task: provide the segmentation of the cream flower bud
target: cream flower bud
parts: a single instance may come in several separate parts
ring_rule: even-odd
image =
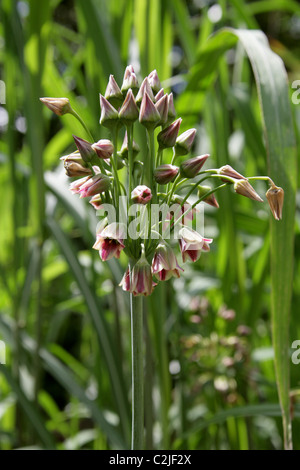
[[[152,101],[147,92],[145,92],[142,101],[140,108],[139,119],[140,123],[144,125],[145,127],[149,129],[153,128],[159,123],[161,118],[159,113],[155,107],[154,103]]]
[[[100,94],[100,103],[101,111],[100,124],[108,128],[111,128],[115,126],[118,122],[118,114],[117,110],[113,107],[105,97]]]
[[[68,98],[62,98],[42,97],[44,98],[40,98],[40,101],[44,103],[49,109],[57,115],[61,116],[65,114],[69,113],[73,111]]]
[[[64,166],[66,173],[67,176],[72,177],[83,176],[88,175],[92,175],[92,170],[89,168],[87,168],[78,163],[74,162],[70,162],[66,160],[65,162],[64,160]]]
[[[190,151],[196,134],[196,130],[197,129],[193,128],[186,131],[179,136],[178,137],[176,141],[175,148],[175,156],[182,156],[188,154]]]
[[[249,182],[245,179],[238,179],[234,184],[234,189],[236,193],[242,195],[251,199],[259,202],[263,202],[263,200],[256,192]]]
[[[167,95],[163,95],[155,104],[155,107],[159,113],[161,118],[159,122],[159,124],[164,124],[167,122],[168,118],[168,97]]]
[[[146,77],[143,81],[139,90],[136,96],[136,103],[141,103],[145,94],[146,93],[147,93],[152,102],[153,100],[154,102],[154,96],[152,90],[152,89],[149,83],[148,77]]]
[[[139,111],[137,106],[135,100],[133,93],[131,89],[129,89],[127,93],[126,97],[121,108],[119,112],[119,117],[122,122],[126,125],[132,123],[138,119],[139,115]]]
[[[123,82],[121,88],[122,93],[125,94],[131,88],[132,90],[135,95],[137,91],[139,86],[137,77],[132,66],[133,65],[130,65],[126,67],[124,75]]]
[[[170,121],[176,117],[176,111],[174,106],[173,93],[170,93],[168,96],[169,107],[168,108],[168,115]]]
[[[161,185],[166,184],[174,180],[177,175],[179,171],[179,167],[169,164],[164,164],[157,167],[154,171],[154,178],[157,183]]]
[[[154,93],[158,93],[161,88],[161,84],[156,70],[153,70],[148,76],[149,83]]]
[[[123,100],[123,95],[118,85],[115,80],[114,76],[110,75],[107,87],[105,93],[104,97],[115,107],[119,107]]]
[[[111,141],[107,139],[100,139],[99,141],[91,145],[92,148],[96,153],[99,158],[104,159],[109,159],[112,155],[114,151],[114,147]]]

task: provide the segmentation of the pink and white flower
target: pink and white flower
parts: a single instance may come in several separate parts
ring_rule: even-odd
[[[179,231],[179,243],[183,261],[184,263],[188,258],[193,262],[197,261],[200,257],[202,251],[211,251],[209,246],[214,240],[202,237],[199,233],[192,229],[186,227],[182,227]]]
[[[115,222],[108,225],[97,233],[97,238],[93,248],[99,251],[100,258],[104,261],[114,258],[119,258],[121,253],[125,246],[124,244],[124,240],[126,236],[126,233],[124,224]]]
[[[168,280],[173,276],[179,279],[180,275],[180,270],[183,271],[183,269],[179,266],[175,255],[171,247],[166,243],[162,242],[157,246],[152,263],[152,271],[155,276],[161,281]]]

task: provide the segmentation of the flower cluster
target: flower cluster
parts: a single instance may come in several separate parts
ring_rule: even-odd
[[[181,253],[182,262],[198,260],[202,252],[209,252],[212,239],[206,238],[193,228],[197,211],[196,205],[202,201],[216,208],[220,207],[214,194],[225,186],[231,185],[237,193],[261,203],[261,198],[250,184],[249,179],[265,179],[271,186],[266,195],[273,215],[278,220],[282,218],[283,192],[269,177],[258,177],[246,178],[228,165],[215,169],[202,169],[210,156],[207,154],[186,158],[192,149],[197,129],[189,129],[179,134],[182,119],[176,117],[172,93],[165,93],[155,69],[140,83],[131,64],[126,68],[121,88],[114,77],[110,76],[104,95],[100,94],[100,124],[110,132],[110,139],[94,140],[80,117],[72,108],[67,98],[41,98],[42,102],[59,116],[69,113],[78,119],[90,136],[89,141],[73,135],[77,150],[62,158],[67,176],[76,178],[70,185],[70,190],[82,198],[90,198],[90,202],[96,211],[110,204],[115,210],[120,207],[120,198],[126,198],[127,210],[125,219],[117,215],[114,221],[103,215],[99,224],[94,246],[103,261],[120,257],[122,252],[128,257],[128,266],[120,284],[124,290],[136,295],[150,295],[158,282],[179,277],[182,270],[176,257],[176,250]],[[136,205],[139,212],[139,224],[134,225],[134,232],[140,226],[138,237],[127,231],[132,221],[132,205]],[[134,138],[137,134],[137,125],[144,130],[145,140],[142,153]],[[210,178],[219,183],[211,187],[201,183]],[[192,204],[187,200],[194,192],[198,200]],[[159,208],[156,218],[152,209],[155,204]],[[118,145],[122,135],[122,145]]]

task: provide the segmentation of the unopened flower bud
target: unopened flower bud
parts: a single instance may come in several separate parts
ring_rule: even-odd
[[[200,171],[205,162],[209,156],[210,155],[207,154],[199,156],[187,160],[180,164],[180,172],[183,177],[188,178],[194,178]]]
[[[208,186],[198,186],[198,199],[203,198],[202,200],[208,204],[214,207],[219,208],[219,205],[216,199],[214,194],[212,193],[205,197],[205,194],[209,193],[211,190],[212,189]]]
[[[165,94],[164,90],[162,87],[155,96],[155,102],[159,101]],[[168,102],[169,102],[169,98],[168,97]],[[166,93],[167,98],[168,96]]]
[[[175,145],[179,130],[182,120],[183,119],[179,118],[171,124],[160,132],[157,137],[160,149],[169,148],[174,146]]]
[[[101,111],[100,124],[108,128],[111,128],[115,126],[118,122],[118,114],[117,110],[113,107],[105,97],[100,94],[100,103]]]
[[[122,93],[125,94],[131,88],[135,95],[137,91],[139,86],[138,84],[138,80],[135,73],[133,68],[132,65],[130,65],[126,67],[124,75],[123,82],[121,88]]]
[[[139,115],[139,111],[137,106],[135,100],[133,93],[131,89],[129,89],[123,104],[119,112],[119,117],[122,122],[126,125],[132,123],[138,119]]]
[[[148,76],[149,83],[154,93],[158,93],[161,88],[161,84],[156,70],[153,70]]]
[[[176,141],[175,148],[175,156],[182,156],[187,154],[190,152],[196,133],[196,129],[193,128],[186,131],[179,136],[178,137]]]
[[[81,198],[85,197],[89,197],[99,193],[104,192],[108,189],[110,185],[110,181],[109,177],[105,175],[100,173],[91,177],[82,185],[80,187],[78,192],[79,192]]]
[[[242,179],[246,179],[246,178],[235,170],[229,165],[225,165],[220,168],[219,167],[218,174],[222,175],[239,180]],[[225,182],[229,180],[224,179]]]
[[[61,160],[64,162],[72,162],[77,163],[84,166],[85,163],[80,154],[78,150],[75,151],[71,153],[71,154],[60,157],[60,161]]]
[[[128,158],[128,139],[127,132],[126,130],[125,134],[121,149],[119,153],[120,157],[124,158]],[[137,143],[133,140],[132,146],[133,150],[133,156],[135,159],[135,156],[139,153],[140,149],[140,148]]]
[[[284,190],[280,187],[278,187],[274,185],[272,185],[270,189],[266,192],[266,195],[270,208],[275,219],[278,220],[282,219],[282,210],[284,199]]]
[[[140,108],[139,120],[141,124],[143,124],[146,128],[150,129],[155,127],[159,122],[161,118],[159,113],[155,107],[147,92],[146,92],[143,97],[142,102]]]
[[[77,147],[84,162],[90,162],[92,159],[96,154],[91,144],[87,141],[79,137],[73,135],[74,140]]]
[[[100,194],[95,194],[89,201],[89,203],[97,210],[101,208],[103,202],[102,201]]]
[[[169,104],[168,109],[168,115],[170,121],[176,117],[176,111],[174,106],[173,93],[170,93],[168,96],[168,100]]]
[[[91,178],[91,176],[88,176],[81,178],[74,181],[69,185],[69,188],[73,195],[74,194],[79,194],[80,190],[80,187]]]
[[[261,198],[256,192],[249,182],[245,179],[238,179],[234,184],[234,189],[236,193],[244,196],[259,202],[264,202]]]
[[[169,164],[164,164],[157,167],[154,171],[154,178],[157,183],[162,185],[170,182],[174,180],[177,175],[179,171],[179,167]]]
[[[61,98],[43,97],[45,98],[40,98],[40,101],[44,103],[49,109],[57,115],[60,116],[69,113],[73,111],[68,98]]]
[[[163,95],[155,104],[155,107],[159,113],[161,118],[159,122],[159,124],[164,124],[167,122],[168,118],[168,97],[167,95]]]
[[[143,81],[136,96],[136,103],[141,103],[146,92],[151,100],[152,101],[154,101],[154,96],[147,76]]]
[[[66,171],[66,175],[70,177],[84,176],[88,175],[92,175],[92,170],[89,168],[87,168],[78,163],[74,162],[70,162],[66,160],[65,162],[64,160],[64,167]]]
[[[99,158],[104,159],[109,159],[112,155],[114,151],[114,147],[111,141],[107,139],[100,139],[99,141],[93,144],[92,145],[93,150],[94,150]]]
[[[141,186],[137,186],[132,192],[131,195],[131,199],[133,203],[143,204],[144,205],[148,203],[152,198],[152,194],[150,188],[144,185],[139,185]]]
[[[119,107],[123,100],[123,95],[118,85],[115,80],[114,76],[110,75],[107,87],[105,93],[104,97],[115,107]]]

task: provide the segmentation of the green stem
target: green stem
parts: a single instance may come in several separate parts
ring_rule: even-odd
[[[130,124],[126,126],[127,132],[128,152],[128,174],[129,198],[131,197],[131,193],[134,188],[133,187],[133,126],[134,125]]]
[[[143,450],[144,446],[144,385],[143,362],[143,298],[140,296],[134,296],[131,292],[130,297],[131,319],[131,340],[132,362],[132,435],[131,450]]]
[[[77,112],[76,112],[73,108],[71,112],[70,110],[70,114],[72,114],[80,123],[87,133],[91,141],[94,142],[94,139],[91,133],[83,120]]]

